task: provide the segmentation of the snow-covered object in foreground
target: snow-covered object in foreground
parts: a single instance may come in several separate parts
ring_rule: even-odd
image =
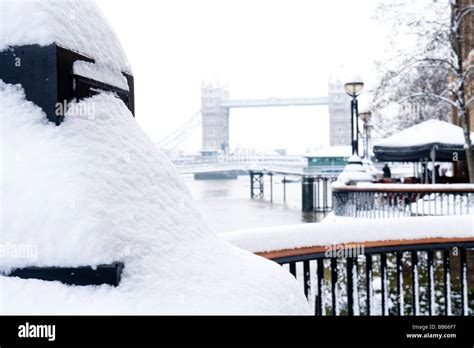
[[[372,241],[403,240],[444,237],[451,238],[474,237],[474,216],[470,215],[465,216],[421,217],[413,217],[393,219],[360,219],[344,218],[323,223],[314,223],[238,231],[223,233],[221,237],[237,246],[253,252],[263,252],[317,246],[326,246],[338,244]]]
[[[300,314],[309,314],[309,307],[302,290],[292,276],[277,264],[230,245],[210,232],[193,206],[190,196],[169,162],[141,130],[123,103],[112,95],[104,93],[72,105],[60,128],[48,122],[39,108],[24,99],[23,91],[17,86],[8,85],[0,81],[1,137],[1,188],[2,196],[0,246],[8,245],[10,251],[28,244],[34,247],[36,252],[19,257],[13,253],[0,259],[0,274],[16,267],[35,266],[68,266],[95,265],[120,261],[125,263],[121,284],[116,288],[108,286],[68,286],[60,283],[0,276],[0,312],[4,314],[35,313],[73,314],[82,313],[96,314],[199,313]],[[80,117],[83,108],[93,111],[93,117]]]
[[[116,35],[95,3],[89,0],[43,0],[39,1],[25,0],[0,0],[0,18],[2,23],[0,33],[0,51],[13,46],[37,44],[41,46],[46,46],[54,43],[68,49],[94,58],[97,64],[118,71],[131,72],[129,63]]]
[[[353,155],[348,159],[348,163],[344,169],[339,175],[336,182],[346,185],[351,184],[356,184],[360,182],[370,182],[374,181],[374,177],[369,173],[366,170],[362,164],[362,160],[357,156]]]

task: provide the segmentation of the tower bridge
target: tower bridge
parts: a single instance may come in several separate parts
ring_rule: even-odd
[[[229,99],[229,92],[225,87],[203,84],[201,88],[202,141],[202,155],[211,155],[220,152],[227,153],[229,148],[229,119],[230,109],[237,108],[285,107],[296,106],[328,106],[330,121],[330,146],[350,145],[350,129],[348,120],[350,120],[350,101],[344,90],[341,80],[331,80],[328,87],[328,96],[313,97],[307,98],[276,98],[254,99]]]

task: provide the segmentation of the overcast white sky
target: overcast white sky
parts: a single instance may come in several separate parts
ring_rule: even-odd
[[[370,19],[378,0],[343,0],[333,1],[311,0],[307,1],[297,0],[280,1],[274,0],[162,0],[156,1],[96,0],[118,35],[130,61],[135,78],[137,120],[153,140],[158,141],[177,128],[200,109],[200,89],[202,81],[227,84],[232,98],[277,97],[313,97],[327,95],[328,76],[332,73],[341,74],[357,72],[364,78],[369,88],[373,75],[373,61],[384,53],[384,28]],[[231,147],[256,147],[263,150],[285,147],[293,153],[328,144],[329,134],[328,112],[326,107],[300,107],[295,108],[247,109],[231,110],[230,131]],[[182,147],[187,152],[198,151],[202,142],[199,129]],[[344,72],[339,71],[342,64]]]

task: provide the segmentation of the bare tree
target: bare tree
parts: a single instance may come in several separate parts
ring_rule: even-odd
[[[470,5],[460,8],[459,0],[445,1],[431,1],[435,15],[427,18],[425,12],[422,19],[419,15],[411,16],[398,16],[394,24],[400,27],[402,22],[405,29],[414,34],[418,49],[411,53],[401,53],[394,60],[398,63],[392,68],[384,68],[374,93],[373,109],[383,113],[385,106],[395,103],[404,111],[402,117],[398,117],[398,122],[405,126],[411,123],[418,123],[428,118],[446,119],[451,107],[457,111],[464,135],[466,155],[470,182],[474,184],[474,160],[467,109],[472,100],[466,100],[466,85],[473,70],[473,66],[470,60],[463,61],[463,49],[462,24],[466,17],[474,13],[474,5]],[[407,6],[413,5],[413,1],[407,0],[402,0],[390,5],[382,5],[382,10],[391,10],[393,16],[393,11],[402,9]],[[446,7],[451,10],[448,17],[444,11]],[[407,107],[410,112],[406,112]]]

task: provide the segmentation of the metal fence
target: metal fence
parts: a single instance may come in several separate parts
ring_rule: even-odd
[[[419,216],[467,215],[474,214],[474,186],[464,185],[398,185],[383,184],[363,187],[339,186],[333,188],[333,195],[334,215],[341,216],[363,218],[385,218]]]
[[[473,275],[470,267],[474,260],[474,238],[463,239],[447,239],[417,240],[409,242],[399,241],[372,243],[363,243],[354,253],[350,251],[355,245],[345,249],[345,255],[328,255],[327,248],[314,247],[312,252],[307,250],[303,254],[295,250],[291,253],[277,252],[260,254],[288,268],[291,274],[302,282],[305,296],[314,303],[315,315],[467,315],[474,313],[473,284]],[[356,253],[363,249],[362,255]]]

